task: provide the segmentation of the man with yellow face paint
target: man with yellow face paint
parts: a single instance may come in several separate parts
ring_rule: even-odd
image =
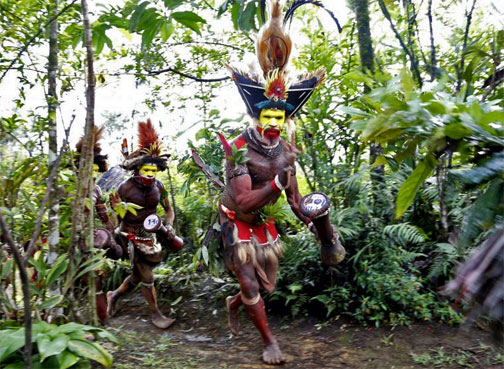
[[[322,261],[341,261],[342,246],[337,243],[337,235],[326,221],[322,227],[301,211],[302,196],[299,191],[296,176],[295,159],[298,152],[294,143],[294,117],[324,78],[324,70],[318,70],[293,83],[284,70],[290,54],[291,41],[282,25],[286,22],[281,20],[282,2],[271,0],[270,21],[264,24],[258,35],[256,47],[259,64],[263,72],[261,76],[254,67],[248,72],[229,66],[233,79],[253,121],[253,126],[247,128],[230,144],[219,134],[226,155],[225,174],[226,182],[219,207],[222,240],[225,248],[225,264],[235,275],[240,286],[240,293],[226,298],[229,328],[236,336],[240,329],[238,310],[241,305],[261,335],[264,345],[262,360],[268,364],[282,364],[285,360],[274,335],[269,328],[261,292],[271,293],[275,288],[278,260],[283,254],[283,248],[275,224],[275,219],[267,215],[266,206],[276,203],[283,191],[294,214],[314,232],[323,231],[326,244],[322,243]]]
[[[139,123],[139,134],[140,148],[126,157],[122,165],[125,169],[133,171],[133,175],[119,186],[115,195],[111,195],[111,204],[114,209],[121,202],[133,203],[141,207],[134,213],[128,212],[120,219],[119,238],[124,254],[130,258],[132,265],[132,272],[115,291],[107,292],[108,312],[111,317],[115,314],[117,301],[125,294],[131,291],[139,284],[151,311],[152,322],[156,327],[164,329],[175,323],[175,319],[164,316],[158,307],[157,298],[152,269],[164,259],[168,250],[174,252],[181,249],[183,245],[183,240],[176,236],[172,226],[175,215],[168,198],[168,194],[162,182],[156,179],[157,172],[167,169],[167,155],[162,154],[161,144],[158,140],[158,136],[150,120]],[[164,216],[165,225],[157,214],[158,205],[162,206],[165,212]],[[155,224],[154,228],[150,228],[150,223]],[[146,220],[148,224],[146,229]]]

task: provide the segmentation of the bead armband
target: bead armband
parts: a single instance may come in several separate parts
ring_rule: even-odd
[[[280,181],[277,174],[271,182],[270,181],[273,191],[278,192],[280,192],[286,188],[280,183]]]

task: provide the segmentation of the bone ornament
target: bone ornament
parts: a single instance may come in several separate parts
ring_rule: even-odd
[[[341,262],[345,257],[346,252],[344,248],[340,243],[338,239],[339,237],[333,226],[331,225],[329,215],[330,201],[327,195],[321,192],[313,192],[303,197],[300,203],[300,210],[302,214],[311,219],[312,223],[316,230],[317,234],[322,246],[321,249],[321,259],[324,264],[331,265],[335,265]]]
[[[153,233],[158,232],[166,236],[170,240],[172,240],[173,251],[179,251],[183,246],[183,241],[180,237],[176,236],[174,229],[170,225],[167,227],[163,225],[162,221],[160,216],[156,214],[151,214],[145,218],[143,223],[144,229],[148,232]]]

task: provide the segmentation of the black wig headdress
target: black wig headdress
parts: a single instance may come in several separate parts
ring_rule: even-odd
[[[93,132],[94,137],[93,144],[93,164],[97,164],[99,168],[98,171],[103,173],[107,171],[108,167],[107,160],[108,155],[101,155],[101,147],[100,142],[104,130],[104,126],[98,127],[94,125]],[[81,137],[76,146],[77,155],[75,157],[75,163],[78,168],[83,144],[84,137]]]

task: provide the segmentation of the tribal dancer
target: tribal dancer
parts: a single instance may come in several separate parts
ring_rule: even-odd
[[[259,33],[256,48],[262,73],[244,72],[229,66],[233,79],[253,121],[253,126],[247,128],[231,145],[220,135],[226,155],[226,184],[219,208],[222,237],[225,247],[225,264],[237,277],[241,289],[237,295],[227,297],[228,322],[232,333],[236,335],[239,331],[238,308],[243,305],[246,313],[260,333],[265,346],[262,357],[266,364],[279,364],[285,361],[276,339],[268,326],[261,290],[271,293],[275,287],[278,259],[283,255],[283,248],[272,217],[265,221],[260,212],[265,206],[276,202],[284,190],[288,202],[295,215],[320,237],[322,231],[330,235],[328,243],[322,243],[322,249],[331,250],[326,254],[330,263],[334,264],[342,260],[345,252],[337,240],[338,236],[330,224],[328,229],[320,229],[313,225],[311,218],[304,215],[300,206],[302,201],[296,177],[295,160],[297,152],[294,142],[294,116],[308,99],[316,87],[323,81],[325,71],[319,70],[296,79],[288,78],[285,68],[290,54],[291,40],[286,33],[281,20],[282,7],[278,1],[272,1],[270,21],[263,26]],[[280,136],[286,131],[288,143]],[[288,21],[287,16],[283,23]]]
[[[125,159],[122,165],[126,170],[132,170],[135,174],[120,185],[115,195],[111,195],[111,204],[114,209],[122,202],[133,203],[141,207],[134,213],[128,211],[120,220],[119,237],[124,252],[132,262],[132,272],[116,290],[107,293],[108,312],[112,317],[115,313],[116,305],[119,298],[132,290],[140,283],[142,292],[150,308],[152,322],[156,327],[164,329],[172,325],[176,319],[165,317],[161,312],[157,304],[156,290],[154,286],[154,277],[152,269],[164,259],[163,247],[174,253],[183,247],[183,241],[176,235],[172,226],[174,219],[174,210],[170,205],[167,192],[162,182],[155,178],[158,171],[164,171],[167,167],[167,159],[168,155],[162,154],[162,147],[151,121],[139,122],[139,149],[130,154],[123,152]],[[155,214],[159,203],[164,208],[166,224]],[[122,150],[128,150],[125,144]]]
[[[108,215],[106,205],[103,196],[102,190],[96,182],[99,173],[103,173],[107,171],[108,164],[107,161],[107,155],[101,155],[101,146],[99,142],[102,136],[104,127],[96,128],[95,126],[94,133],[93,158],[93,201],[96,214],[101,222],[95,223],[94,232],[94,248],[107,250],[105,256],[114,259],[119,259],[122,255],[122,249],[115,241],[113,236],[114,232],[114,227]],[[108,319],[107,310],[103,287],[104,272],[99,270],[96,274],[96,297],[97,313],[98,317],[103,324]],[[77,156],[75,161],[78,166],[83,143],[82,137],[76,146]],[[85,214],[90,214],[86,207]]]

